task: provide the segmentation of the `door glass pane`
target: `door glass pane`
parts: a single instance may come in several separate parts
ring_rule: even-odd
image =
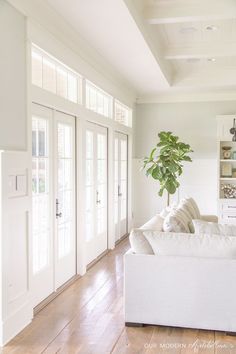
[[[117,133],[117,135],[115,138],[114,164],[114,210],[115,214],[114,217],[114,221],[116,229],[116,238],[117,240],[126,234],[127,230],[127,176],[128,178],[127,169],[127,162],[128,154],[127,156],[128,149],[127,138],[124,134]]]
[[[91,240],[94,236],[94,218],[93,220],[94,214],[94,188],[93,186],[89,186],[87,187],[86,188],[86,241],[87,241]]]
[[[121,201],[121,221],[125,220],[127,217],[127,202],[125,199]]]
[[[57,135],[58,169],[58,208],[57,212],[62,214],[58,219],[58,255],[59,259],[65,256],[71,252],[72,244],[72,234],[73,212],[73,194],[72,196],[73,188],[73,142],[72,135],[73,131],[71,126],[65,123],[58,123],[57,128]]]
[[[97,137],[97,155],[98,159],[106,159],[106,136],[102,134],[98,134]]]
[[[86,158],[89,159],[93,159],[93,132],[91,131],[87,131],[86,134]]]
[[[106,231],[107,227],[107,217],[106,212],[107,198],[107,183],[106,185],[107,177],[107,154],[106,149],[107,139],[106,135],[98,133],[97,136],[97,193],[96,198],[97,198],[96,202],[97,208],[97,236],[101,235]]]
[[[35,274],[44,268],[49,265],[50,230],[50,211],[49,204],[50,206],[49,191],[49,167],[48,144],[48,121],[45,119],[33,117],[32,122],[32,156],[33,154],[32,163],[32,218],[33,240],[33,273]]]
[[[121,139],[121,159],[122,161],[126,161],[127,159],[127,140]]]
[[[105,159],[101,159],[97,161],[97,177],[99,185],[101,183],[105,183],[106,181],[106,173],[107,165],[106,167],[107,161]]]
[[[118,138],[115,138],[114,151],[114,217],[115,227],[118,223],[118,219],[119,209],[118,199],[119,173],[119,160],[118,162],[119,156],[119,142]]]
[[[86,133],[86,241],[90,241],[94,236],[94,175],[93,171],[94,165],[94,161],[93,157],[94,151],[93,152],[94,146],[94,133],[91,131],[87,130]]]
[[[121,161],[121,165],[120,163],[121,169],[121,180],[127,180],[127,161]]]

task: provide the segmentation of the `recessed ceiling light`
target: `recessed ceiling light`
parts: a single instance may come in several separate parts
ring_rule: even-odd
[[[213,25],[208,25],[205,29],[208,31],[214,31],[218,29],[217,26]]]
[[[207,58],[207,61],[210,62],[215,62],[216,60],[216,58]]]
[[[192,26],[190,27],[183,27],[180,29],[180,33],[184,34],[193,33],[197,31],[197,28],[196,28]]]

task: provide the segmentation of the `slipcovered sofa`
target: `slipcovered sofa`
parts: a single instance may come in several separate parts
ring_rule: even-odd
[[[139,229],[134,229],[130,235],[131,249],[124,255],[125,271],[124,298],[125,302],[125,321],[127,326],[140,326],[144,324],[194,328],[232,332],[236,332],[236,284],[235,280],[236,268],[236,239],[235,235],[207,234],[198,234],[191,232],[171,232],[163,231],[163,226],[169,214],[157,215]],[[199,219],[214,222],[218,220],[215,216],[204,216],[198,215]],[[226,231],[231,233],[232,228]]]

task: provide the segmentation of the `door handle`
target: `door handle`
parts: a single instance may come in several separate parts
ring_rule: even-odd
[[[120,185],[118,185],[118,196],[121,197],[122,195],[122,193],[120,191]]]
[[[99,198],[99,193],[100,192],[96,191],[96,204],[101,204],[101,200]]]
[[[59,212],[59,201],[57,197],[56,199],[56,218],[61,218],[62,216],[62,212]]]

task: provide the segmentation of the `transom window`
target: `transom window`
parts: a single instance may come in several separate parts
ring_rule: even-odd
[[[109,118],[112,118],[112,109],[113,97],[108,94],[101,89],[96,86],[92,83],[90,81],[86,80],[86,108],[87,108],[97,113],[105,116]]]
[[[82,102],[82,77],[77,73],[63,64],[53,57],[34,45],[32,47],[32,84],[49,91],[70,101],[81,104]]]
[[[132,127],[132,110],[128,107],[123,104],[117,100],[115,100],[115,121],[116,121],[124,125]]]
[[[82,99],[83,85],[85,85],[85,104],[86,108],[106,117],[110,118],[123,125],[132,127],[132,109],[128,107],[100,88],[87,79],[83,81],[83,77],[37,46],[33,43],[31,52],[32,58],[32,84],[77,104],[82,104]],[[113,108],[113,103],[114,105],[114,111]]]

